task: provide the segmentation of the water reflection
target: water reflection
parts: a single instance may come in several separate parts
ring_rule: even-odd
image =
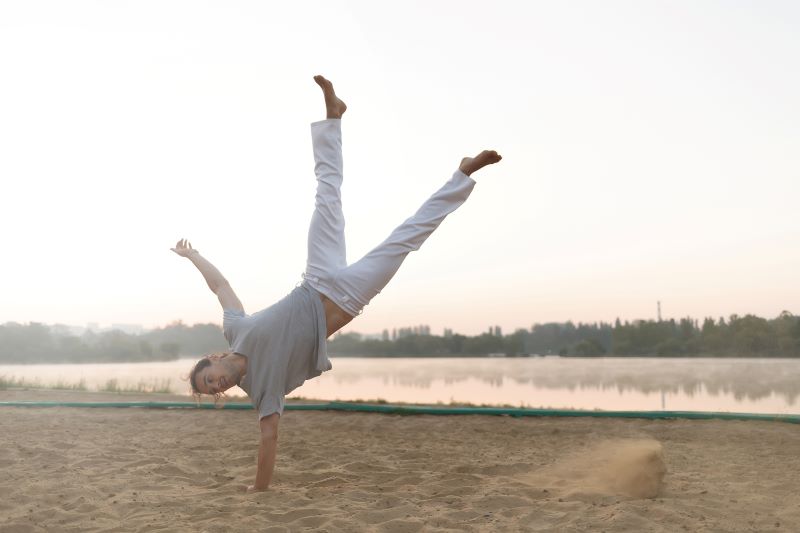
[[[720,359],[576,358],[545,357],[512,359],[496,358],[396,359],[334,358],[332,371],[306,383],[292,395],[324,400],[367,400],[382,399],[393,402],[436,403],[462,403],[586,409],[737,411],[776,413],[798,412],[797,399],[800,394],[800,359]],[[170,388],[177,393],[188,394],[188,384],[180,379],[194,365],[194,359],[159,363],[56,365],[0,365],[0,376],[39,380],[43,384],[84,380],[91,391],[100,388],[109,380],[118,380],[121,386],[154,380],[170,380]]]
[[[381,378],[386,385],[423,389],[444,384],[448,386],[475,380],[491,388],[502,389],[506,381],[541,389],[558,389],[572,391],[615,391],[621,394],[633,392],[648,394],[663,393],[691,398],[699,395],[730,396],[736,400],[756,401],[776,396],[780,398],[788,405],[794,406],[800,392],[800,360],[793,359],[635,358],[561,358],[546,357],[525,359],[359,359],[356,365],[351,358],[334,358],[335,371],[329,376],[339,384],[354,386],[370,376]]]

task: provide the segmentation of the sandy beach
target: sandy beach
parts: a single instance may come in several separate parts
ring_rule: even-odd
[[[251,495],[243,492],[254,476],[258,433],[254,411],[54,408],[0,408],[0,532],[55,531],[440,531],[800,531],[800,425],[774,422],[597,419],[593,418],[524,418],[473,416],[405,416],[352,413],[286,411],[281,423],[278,465],[271,490]],[[0,391],[0,401],[33,399],[83,401],[169,400],[169,396],[43,391]]]

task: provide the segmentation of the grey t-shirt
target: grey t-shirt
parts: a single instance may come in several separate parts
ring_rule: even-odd
[[[233,352],[247,356],[247,371],[240,385],[249,395],[261,418],[276,412],[282,414],[284,407],[284,396],[308,380],[332,368],[326,349],[326,321],[324,309],[319,293],[304,282],[281,300],[268,308],[251,315],[238,311],[223,310],[223,330]]]

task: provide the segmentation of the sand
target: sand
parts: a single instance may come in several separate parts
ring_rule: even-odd
[[[391,531],[800,531],[800,426],[789,423],[724,421],[656,421],[589,418],[521,418],[474,416],[406,416],[348,413],[287,411],[281,423],[278,464],[271,490],[247,495],[242,489],[253,480],[258,436],[255,413],[246,411],[49,408],[0,408],[0,531]],[[130,400],[137,397],[91,393],[18,392],[0,391],[0,399]]]

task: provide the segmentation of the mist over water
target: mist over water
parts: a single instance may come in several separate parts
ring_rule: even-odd
[[[584,409],[720,411],[789,414],[800,413],[796,398],[800,393],[800,359],[638,358],[353,358],[333,357],[333,370],[303,385],[289,396],[323,400],[385,400],[391,402],[429,403],[460,403]],[[194,364],[194,358],[155,363],[35,365],[0,365],[0,376],[36,380],[43,385],[83,381],[89,390],[98,390],[114,379],[122,388],[169,382],[169,389],[175,393],[189,394],[189,384],[182,380]],[[228,393],[244,395],[243,391],[235,388]]]

